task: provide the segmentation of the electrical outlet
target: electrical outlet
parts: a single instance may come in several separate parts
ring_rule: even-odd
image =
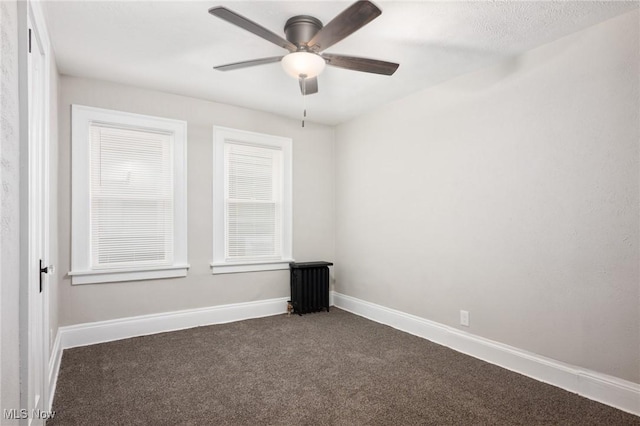
[[[469,326],[469,312],[464,310],[460,310],[460,324],[463,326]]]

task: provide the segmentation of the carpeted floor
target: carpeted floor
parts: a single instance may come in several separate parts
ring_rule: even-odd
[[[640,418],[503,369],[416,337],[337,309],[330,312],[288,317],[284,315],[135,338],[64,351],[53,407],[56,417],[46,425],[131,425],[135,424],[170,425],[364,425],[459,425],[640,425]]]

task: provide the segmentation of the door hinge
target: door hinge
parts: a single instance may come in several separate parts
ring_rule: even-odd
[[[28,52],[31,53],[31,42],[32,36],[31,38],[32,32],[31,28],[30,30],[29,28],[28,37]]]

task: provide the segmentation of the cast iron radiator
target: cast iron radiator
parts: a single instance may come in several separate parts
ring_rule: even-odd
[[[326,309],[329,313],[329,267],[334,263],[326,262],[312,262],[294,263],[290,263],[291,291],[291,303],[293,307],[293,312],[301,315],[307,313],[320,311]]]

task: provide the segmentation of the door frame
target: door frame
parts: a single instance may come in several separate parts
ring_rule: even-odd
[[[19,78],[19,109],[20,125],[19,129],[20,149],[20,287],[19,293],[20,327],[20,377],[21,381],[20,398],[20,407],[29,409],[29,394],[35,391],[29,387],[30,319],[32,304],[30,288],[30,279],[36,271],[30,270],[30,255],[34,242],[34,236],[30,231],[35,212],[31,203],[33,195],[43,201],[42,216],[42,256],[46,265],[50,257],[50,185],[49,181],[50,165],[50,128],[51,46],[41,4],[37,1],[18,1],[18,56]],[[29,22],[31,26],[31,44],[39,42],[44,56],[43,64],[43,92],[41,97],[43,116],[43,145],[40,153],[32,152],[29,136],[30,123],[29,62]],[[42,310],[43,328],[41,382],[43,387],[41,408],[44,412],[50,409],[52,396],[49,392],[49,360],[50,356],[49,307],[49,274],[43,274]],[[39,193],[31,194],[30,181],[43,177]],[[41,170],[33,170],[32,164],[34,154],[42,157]],[[32,424],[31,412],[28,419],[20,421],[24,424]]]

